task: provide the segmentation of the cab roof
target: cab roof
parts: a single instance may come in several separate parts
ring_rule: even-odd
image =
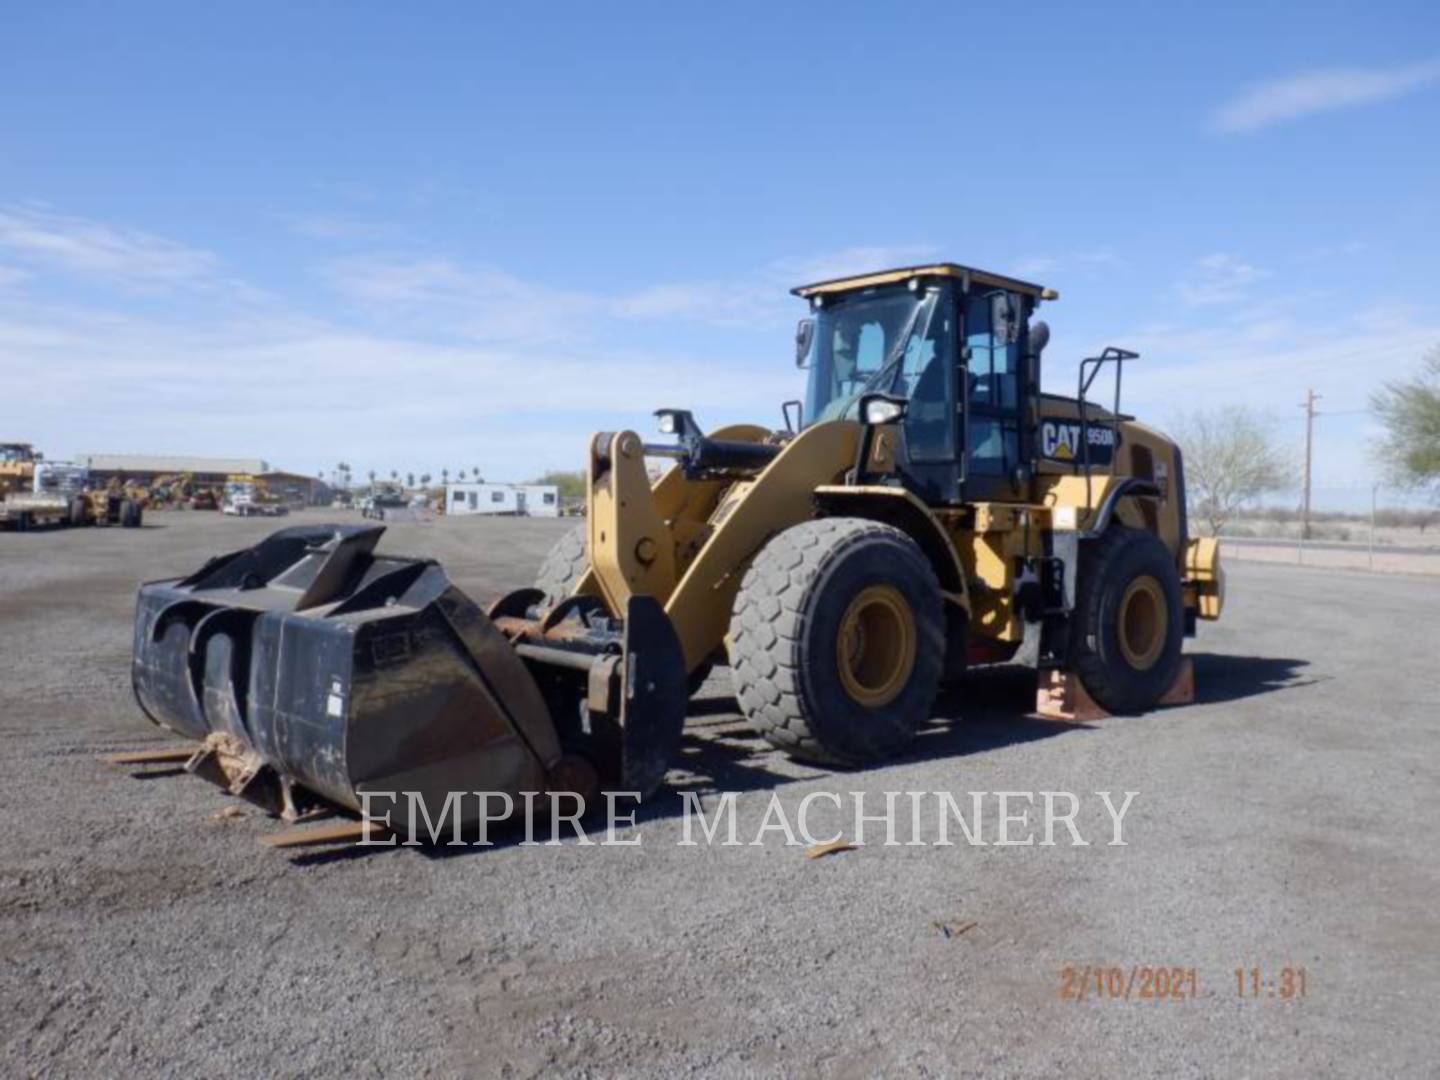
[[[1007,276],[953,263],[937,263],[881,271],[855,276],[833,279],[798,287],[790,291],[795,295],[806,299],[819,295],[829,295],[902,282],[915,277],[952,277],[992,288],[1000,288],[1029,295],[1039,300],[1056,300],[1059,294],[1054,290]]]

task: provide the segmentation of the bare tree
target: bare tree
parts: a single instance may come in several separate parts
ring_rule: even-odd
[[[1402,487],[1431,489],[1433,494],[1440,495],[1440,347],[1430,349],[1424,358],[1418,375],[1410,379],[1386,383],[1383,389],[1372,396],[1371,406],[1385,428],[1385,435],[1376,448],[1393,482]]]
[[[1244,407],[1232,406],[1212,411],[1198,411],[1182,416],[1170,431],[1182,449],[1187,499],[1192,513],[1205,521],[1212,535],[1218,535],[1241,507],[1265,493],[1287,489],[1294,483],[1294,461],[1275,439],[1272,422]]]

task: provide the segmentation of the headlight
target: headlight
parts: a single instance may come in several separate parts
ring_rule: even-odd
[[[675,413],[671,412],[662,412],[657,413],[658,429],[660,433],[668,435],[674,435],[677,429]]]
[[[904,416],[906,407],[906,401],[881,398],[873,398],[865,401],[863,419],[867,425],[882,425],[896,422]]]

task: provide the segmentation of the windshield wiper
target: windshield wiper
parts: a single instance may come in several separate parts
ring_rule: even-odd
[[[877,390],[893,378],[903,360],[910,341],[916,331],[918,322],[922,314],[926,314],[926,323],[921,335],[928,332],[930,320],[933,315],[936,298],[932,295],[916,307],[912,313],[885,363],[862,386],[851,398],[851,402],[855,401],[865,394]]]

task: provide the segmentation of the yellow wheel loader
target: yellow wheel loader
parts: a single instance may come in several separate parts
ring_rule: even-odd
[[[70,501],[70,523],[75,526],[94,526],[117,525],[127,528],[139,528],[142,524],[146,506],[150,504],[149,490],[112,478],[105,488],[87,488],[73,496]]]
[[[937,690],[975,664],[1011,660],[1028,640],[1042,670],[1075,679],[1104,710],[1133,714],[1154,706],[1178,678],[1183,638],[1222,610],[1224,580],[1215,541],[1188,535],[1182,455],[1169,439],[1120,412],[1120,373],[1135,355],[1115,348],[1081,362],[1074,398],[1040,392],[1041,358],[1049,330],[1033,313],[1056,294],[1033,284],[953,264],[936,263],[796,288],[810,310],[797,329],[796,364],[807,371],[806,400],[786,403],[784,431],[741,424],[706,433],[686,409],[660,410],[658,445],[631,431],[596,434],[589,445],[587,521],[547,557],[536,585],[479,608],[432,561],[377,553],[382,526],[300,526],[208,563],[190,577],[143,586],[135,624],[133,682],[141,706],[155,722],[200,742],[188,767],[291,818],[319,800],[361,810],[367,791],[412,793],[386,806],[397,829],[440,815],[453,793],[550,791],[651,793],[662,781],[681,735],[690,686],[716,661],[729,662],[741,711],[772,744],[806,760],[852,767],[902,752],[928,715]],[[1115,397],[1107,409],[1087,399],[1099,372],[1112,372]],[[646,458],[673,462],[652,484]]]

